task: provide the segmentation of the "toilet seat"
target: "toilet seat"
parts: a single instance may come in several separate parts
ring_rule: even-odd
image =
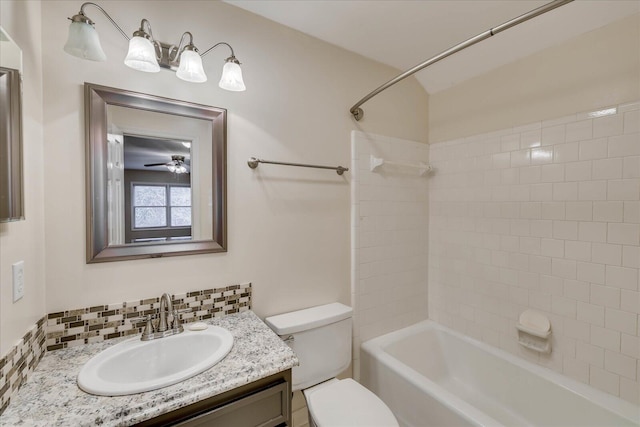
[[[303,391],[305,396],[311,417],[318,427],[336,427],[340,426],[349,427],[397,427],[398,423],[391,411],[379,397],[352,379],[338,380],[334,379]]]

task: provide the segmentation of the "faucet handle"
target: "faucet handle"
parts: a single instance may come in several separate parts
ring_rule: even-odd
[[[180,319],[178,314],[178,310],[174,309],[172,313],[171,314],[172,317],[171,322],[172,328],[175,329],[179,327],[180,325]]]
[[[152,321],[152,316],[150,315],[144,315],[146,316],[142,316],[128,319],[132,323],[141,320],[145,321],[145,326],[142,334],[145,335],[149,335],[153,333],[154,329]]]
[[[182,328],[182,323],[179,316],[180,313],[185,313],[192,312],[192,308],[186,308],[188,309],[184,309],[178,310],[179,309],[174,309],[172,313],[172,328],[174,329],[178,329]]]
[[[152,321],[152,317],[149,315],[147,315],[145,320],[146,322],[145,327],[143,331],[143,334],[152,334],[154,331],[154,329]]]

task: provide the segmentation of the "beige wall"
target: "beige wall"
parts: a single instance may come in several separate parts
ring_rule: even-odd
[[[23,50],[23,100],[24,160],[25,221],[0,224],[0,357],[22,337],[29,327],[45,314],[44,249],[43,158],[43,125],[42,102],[43,96],[41,46],[41,16],[39,2],[4,1],[0,1],[0,24]],[[24,260],[25,297],[13,304],[12,291],[12,264],[20,260]]]
[[[203,60],[210,82],[200,85],[183,82],[167,71],[149,75],[131,70],[121,64],[127,48],[126,42],[95,9],[87,8],[86,13],[95,20],[108,61],[104,63],[85,62],[62,53],[67,31],[66,17],[78,12],[81,2],[43,1],[43,33],[45,135],[46,243],[47,311],[114,302],[246,281],[254,283],[254,310],[262,316],[334,301],[350,302],[349,173],[342,177],[329,171],[263,165],[252,171],[245,162],[252,156],[275,160],[348,166],[350,158],[350,131],[354,129],[426,142],[427,107],[427,93],[413,80],[403,83],[367,104],[365,121],[355,124],[347,109],[364,94],[395,75],[397,71],[220,2],[165,2],[159,1],[99,2],[129,32],[134,32],[143,16],[152,22],[155,37],[167,42],[177,42],[182,31],[192,31],[201,50],[221,40],[231,43],[242,64],[247,91],[243,93],[226,92],[216,87],[227,51],[214,51]],[[228,253],[86,265],[84,260],[85,244],[84,147],[82,86],[84,81],[228,108],[228,222],[229,242]]]
[[[616,22],[492,71],[429,97],[429,142],[433,143],[552,118],[611,105],[633,101],[640,98],[640,15],[635,15]]]

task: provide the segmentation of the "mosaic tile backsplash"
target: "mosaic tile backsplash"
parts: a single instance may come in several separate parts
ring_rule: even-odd
[[[27,377],[36,367],[45,352],[107,340],[141,333],[146,323],[142,318],[148,315],[155,316],[159,313],[160,297],[88,307],[51,313],[41,318],[25,335],[0,361],[0,415],[9,405],[11,396],[24,383]],[[172,295],[173,307],[178,310],[181,321],[187,323],[240,312],[251,310],[251,283],[239,284]]]
[[[27,377],[35,368],[45,352],[45,334],[46,316],[41,318],[5,356],[0,359],[0,413],[1,415],[9,404],[11,395],[25,382]]]
[[[77,309],[47,314],[46,347],[49,351],[142,333],[145,325],[144,315],[158,316],[159,311],[160,297]],[[179,315],[182,322],[187,323],[231,314],[251,309],[251,283],[217,288],[172,295],[173,308],[181,312]]]

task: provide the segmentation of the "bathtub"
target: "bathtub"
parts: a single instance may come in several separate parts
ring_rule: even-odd
[[[640,410],[638,406],[612,396],[453,331],[432,321],[424,321],[407,328],[362,343],[360,382],[380,397],[395,414],[401,426],[625,426],[640,426]]]

